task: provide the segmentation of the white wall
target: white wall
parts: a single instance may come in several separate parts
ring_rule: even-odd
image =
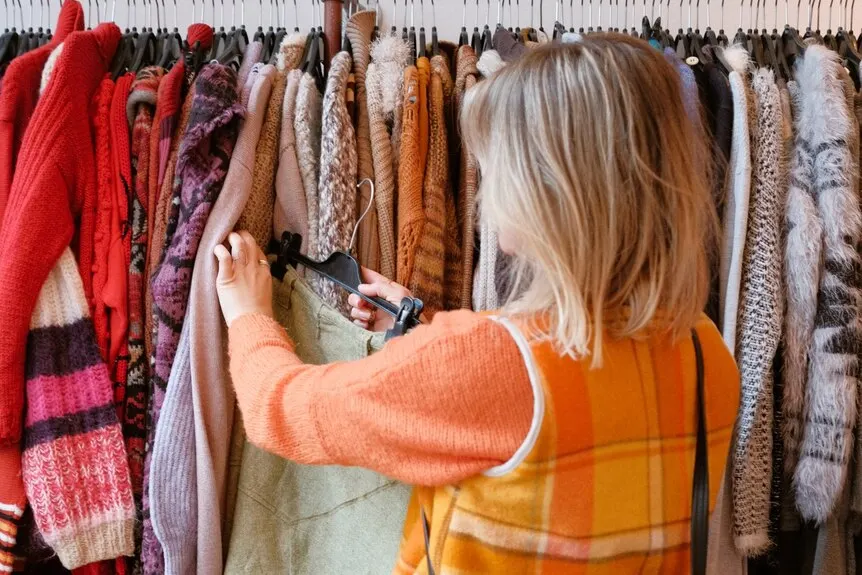
[[[692,27],[698,24],[702,30],[709,24],[716,29],[723,26],[731,39],[740,23],[740,0],[724,0],[724,10],[721,0],[701,0],[699,9],[696,0],[681,0],[686,3],[681,8],[678,0],[634,0],[625,9],[626,0],[592,0],[592,23],[607,28],[611,22],[617,27],[636,25],[639,29],[642,13],[660,15],[673,32],[681,25],[688,27],[690,9]],[[260,22],[266,27],[277,20],[292,28],[297,21],[301,29],[305,30],[318,21],[322,12],[311,0],[296,0],[296,10],[292,0],[287,5],[253,0],[215,0],[215,24],[228,26],[244,21],[247,28],[254,31]],[[404,0],[399,0],[397,8],[392,0],[383,0],[379,6],[382,17],[382,29],[387,29],[395,22],[399,28],[403,25],[406,10],[409,26],[411,17],[418,31],[423,15],[429,41],[434,12],[440,40],[457,41],[466,4],[458,0],[436,0],[432,9],[432,0],[412,0],[413,4],[405,6]],[[504,0],[506,4],[503,20],[506,25],[539,25],[541,12],[545,29],[551,31],[556,13],[567,26],[586,27],[589,21],[589,0],[562,0],[556,5],[552,0]],[[122,28],[131,25],[130,15],[136,15],[137,27],[143,26],[149,10],[149,21],[156,27],[156,10],[151,0],[137,0],[129,7],[130,0],[81,0],[85,6],[90,2],[89,23],[95,25],[97,5],[103,21],[114,13],[114,19]],[[14,25],[20,28],[22,17],[25,26],[54,25],[59,9],[59,0],[5,0],[5,11],[1,12],[3,28],[11,27],[13,19],[11,5],[15,2]],[[779,29],[785,24],[785,9],[791,24],[807,26],[807,0],[801,0],[799,11],[794,0],[764,0],[767,4],[759,9],[759,27],[773,28],[777,22]],[[824,32],[830,25],[830,2],[833,28],[851,26],[850,12],[854,12],[853,24],[857,32],[862,24],[862,0],[856,8],[854,0],[821,0],[820,27]],[[190,22],[201,21],[202,1],[176,0],[176,13],[172,0],[163,0],[167,5],[159,10],[161,23],[175,24],[183,31]],[[469,34],[478,20],[480,29],[487,21],[493,29],[497,21],[498,3],[492,0],[467,0],[466,23]],[[753,24],[758,0],[741,0],[745,5],[742,16],[746,29]],[[213,0],[207,0],[203,21],[213,23]],[[813,23],[817,24],[817,5],[813,9]],[[22,10],[17,9],[17,2],[21,2]]]

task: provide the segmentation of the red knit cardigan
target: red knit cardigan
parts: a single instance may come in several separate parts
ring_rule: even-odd
[[[51,79],[40,99],[24,137],[0,234],[0,316],[0,423],[0,444],[18,441],[21,435],[22,421],[25,347],[30,318],[42,285],[64,249],[72,243],[79,214],[81,244],[77,246],[79,269],[91,269],[94,218],[81,213],[85,205],[95,205],[96,173],[89,109],[101,80],[107,72],[121,35],[119,28],[114,23],[105,23],[91,31],[73,33],[66,40]],[[85,284],[85,292],[92,294],[92,287]],[[84,282],[91,274],[83,273]]]
[[[3,78],[3,88],[0,92],[0,221],[1,223],[11,188],[16,162],[26,130],[37,104],[42,71],[51,51],[71,33],[84,29],[84,18],[83,7],[75,0],[64,2],[59,15],[55,33],[50,43],[14,59],[9,65]]]

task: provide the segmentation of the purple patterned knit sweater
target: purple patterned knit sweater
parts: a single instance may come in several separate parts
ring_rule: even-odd
[[[237,135],[239,118],[244,114],[238,93],[236,73],[230,68],[216,63],[204,68],[197,77],[189,122],[180,144],[174,186],[180,201],[176,231],[165,249],[162,262],[150,279],[154,305],[154,320],[153,395],[150,402],[147,447],[144,472],[144,486],[148,484],[152,446],[171,368],[174,360],[186,312],[195,257],[207,219],[224,181]],[[146,488],[144,494],[144,518],[143,551],[144,572],[148,574],[162,573],[164,569],[162,552],[149,518],[149,500]]]

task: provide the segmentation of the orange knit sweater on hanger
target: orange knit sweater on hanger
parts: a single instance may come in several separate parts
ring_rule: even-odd
[[[419,74],[416,66],[408,66],[404,72],[404,92],[401,145],[398,177],[397,220],[398,225],[397,236],[396,281],[402,285],[411,285],[415,260],[415,253],[422,237],[425,220],[422,191],[424,166],[421,161],[420,138],[420,114],[421,104]]]

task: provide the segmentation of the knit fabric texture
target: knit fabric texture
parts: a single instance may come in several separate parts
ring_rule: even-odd
[[[113,97],[114,83],[110,78],[104,78],[97,90],[93,114],[96,173],[96,222],[93,241],[93,262],[91,270],[81,270],[91,275],[94,296],[93,319],[97,345],[103,360],[110,365],[114,364],[108,360],[108,350],[110,343],[108,312],[103,293],[107,282],[108,266],[107,262],[110,245],[111,208],[115,192],[113,180],[114,176],[110,137],[110,105]]]
[[[304,33],[294,32],[284,37],[278,50],[276,61],[276,67],[278,71],[286,73],[300,66],[305,46],[305,42],[307,37]]]
[[[399,163],[397,209],[397,221],[398,227],[397,240],[396,281],[403,286],[410,285],[414,268],[416,249],[422,237],[425,223],[425,215],[423,203],[423,183],[424,166],[421,162],[419,147],[419,109],[420,105],[419,90],[419,74],[416,66],[408,66],[404,72],[404,95],[401,149],[402,158]]]
[[[53,37],[49,43],[15,58],[9,63],[2,78],[3,82],[0,92],[0,225],[2,221],[24,136],[35,109],[39,95],[40,80],[45,63],[52,51],[65,40],[70,33],[84,29],[84,11],[79,1],[63,2],[58,18]]]
[[[782,212],[785,192],[781,101],[772,70],[760,69],[752,77],[756,121],[751,127],[753,151],[753,170],[748,222],[740,291],[736,357],[741,379],[741,404],[736,430],[733,483],[735,537],[737,548],[748,556],[760,555],[770,545],[769,532],[772,472],[773,362],[780,338],[784,306],[781,269]]]
[[[496,50],[484,50],[477,63],[477,67],[484,78],[490,77],[495,72],[502,68],[505,64],[499,54]]]
[[[114,24],[104,24],[92,31],[74,33],[64,42],[65,49],[42,96],[23,141],[0,236],[6,246],[17,246],[6,251],[0,261],[0,317],[4,326],[0,341],[0,443],[7,444],[20,438],[24,405],[24,363],[28,326],[39,292],[49,273],[65,249],[70,246],[76,227],[76,217],[86,198],[94,198],[96,185],[96,168],[92,147],[79,144],[91,141],[90,115],[81,111],[89,110],[119,39],[120,31]],[[92,245],[79,245],[81,269],[90,269]],[[79,232],[85,236],[83,219]]]
[[[251,194],[255,151],[260,137],[274,78],[274,73],[262,73],[270,66],[259,66],[251,71],[243,89],[247,113],[241,125],[222,189],[231,191],[219,195],[207,220],[195,258],[187,313],[154,442],[150,474],[151,518],[154,530],[164,548],[166,573],[216,573],[222,570],[222,536],[228,451],[234,403],[225,353],[226,332],[220,312],[216,290],[217,262],[212,255],[214,249],[234,228]]]
[[[817,282],[804,288],[814,292],[813,330],[808,351],[808,376],[805,390],[804,423],[798,463],[794,474],[797,506],[803,518],[823,522],[829,517],[846,483],[852,442],[852,432],[856,424],[860,329],[858,320],[862,298],[858,271],[862,266],[857,248],[862,237],[862,214],[860,210],[858,188],[858,127],[853,110],[852,95],[846,92],[843,70],[838,55],[821,46],[810,46],[797,69],[801,107],[796,121],[797,134],[792,173],[793,185],[814,199],[822,228],[821,243],[807,237],[807,242],[822,245],[822,252],[817,259],[807,260],[808,253],[797,254],[787,273],[796,283],[812,276],[798,268],[812,266]]]
[[[395,157],[397,153],[393,148],[389,127],[394,131],[398,130],[400,122],[398,112],[403,95],[403,72],[409,58],[410,48],[399,36],[382,36],[372,44],[371,54],[372,60],[368,67],[366,79],[367,101],[375,182],[374,198],[377,211],[380,254],[379,272],[390,279],[396,277],[397,257],[395,209],[396,203],[396,174]]]
[[[724,233],[721,241],[719,298],[720,328],[729,349],[736,350],[736,330],[742,261],[746,235],[751,183],[751,143],[749,127],[752,123],[753,104],[746,78],[748,67],[748,56],[743,48],[733,47],[726,51],[727,58],[734,67],[729,76],[733,100],[733,132],[723,227]]]
[[[477,216],[478,166],[476,159],[464,146],[460,146],[459,187],[458,195],[463,254],[462,259],[460,295],[460,307],[468,309],[472,307],[472,296],[476,223]],[[454,94],[454,105],[459,119],[466,92],[476,84],[479,72],[476,66],[478,60],[472,48],[466,45],[459,48]]]
[[[180,144],[188,124],[194,99],[195,87],[192,83],[184,99],[176,129],[172,137],[171,146],[156,210],[152,237],[148,238],[147,255],[147,278],[154,274],[162,260],[164,250],[175,230],[179,212],[179,195],[180,187],[174,185]],[[144,346],[148,357],[152,356],[154,326],[152,289],[145,289],[145,315]],[[148,221],[154,216],[149,214]]]
[[[176,167],[175,187],[179,188],[180,208],[176,230],[165,250],[163,261],[151,279],[156,320],[156,346],[151,377],[154,385],[149,407],[148,446],[144,472],[144,484],[148,485],[148,464],[152,451],[152,442],[187,308],[193,263],[203,229],[214,201],[221,190],[237,135],[237,121],[242,113],[234,70],[222,65],[210,64],[201,71],[196,80],[195,96],[188,125],[182,139]],[[148,517],[148,490],[144,491],[144,526],[143,557],[145,573],[160,573],[164,568],[162,554]]]
[[[459,221],[459,214],[456,204],[455,190],[457,185],[457,171],[449,162],[457,164],[459,159],[453,152],[458,146],[453,102],[454,82],[447,63],[443,57],[433,57],[432,66],[442,79],[443,95],[443,141],[447,155],[446,167],[444,245],[445,251],[443,305],[446,310],[460,309],[461,305],[461,276],[463,264],[462,259],[463,250],[461,228]]]
[[[352,14],[346,26],[346,34],[351,44],[356,96],[356,129],[358,172],[357,179],[361,182],[368,180],[374,183],[374,165],[373,161],[366,81],[367,72],[370,61],[371,38],[374,31],[375,21],[375,12],[365,10]],[[359,192],[359,213],[367,211],[365,216],[359,223],[357,238],[357,253],[360,264],[375,271],[379,270],[380,262],[379,227],[376,204],[371,197],[371,185],[361,185]]]
[[[46,541],[56,552],[66,568],[73,569],[93,562],[131,554],[134,549],[133,537],[134,507],[122,434],[113,400],[113,391],[107,368],[99,355],[78,269],[71,251],[67,248],[49,275],[40,293],[32,316],[26,349],[27,407],[22,465],[25,488],[39,529]]]
[[[347,51],[341,51],[332,58],[323,103],[320,174],[320,182],[318,194],[319,206],[319,219],[310,221],[310,226],[317,226],[318,247],[315,256],[323,260],[335,251],[348,251],[356,223],[356,207],[357,191],[356,187],[357,159],[355,132],[346,105],[346,85],[353,61]],[[347,292],[342,288],[316,274],[313,281],[321,298],[334,308],[348,314]]]
[[[308,215],[308,237],[303,239],[306,252],[313,258],[317,252],[317,222],[319,218],[319,207],[318,194],[321,127],[322,97],[312,76],[304,72],[300,79],[297,95],[294,127],[299,165],[306,197],[306,203]]]
[[[276,70],[274,66],[267,65],[259,72],[263,75],[272,75],[272,88],[254,158],[254,169],[251,193],[236,228],[248,230],[261,248],[265,249],[272,236],[272,225],[275,194],[274,185],[275,175],[278,159],[280,126],[286,82],[285,74]]]
[[[448,150],[444,101],[452,92],[451,79],[442,56],[435,56],[432,62],[432,72],[429,86],[430,120],[430,143],[423,198],[423,205],[425,221],[416,251],[414,269],[408,285],[409,289],[425,303],[424,312],[430,316],[444,308],[444,278],[446,255],[444,234],[446,229],[446,197],[451,194],[449,183]]]
[[[130,366],[127,381],[129,416],[124,421],[124,432],[127,438],[128,457],[132,478],[132,487],[139,519],[143,518],[145,440],[147,432],[146,410],[151,393],[144,335],[144,296],[146,289],[146,268],[149,225],[148,216],[151,203],[150,186],[151,143],[158,89],[164,71],[156,67],[146,67],[137,74],[126,104],[127,117],[133,118],[131,142],[131,191],[129,200],[131,212],[131,250],[127,267],[128,281],[128,298],[131,318],[129,345]],[[141,523],[137,523],[136,550],[141,550]]]
[[[302,76],[301,70],[295,69],[288,73],[282,110],[281,131],[279,141],[279,160],[275,183],[276,195],[273,217],[273,231],[275,239],[280,239],[283,232],[288,231],[299,233],[304,240],[301,246],[301,252],[307,253],[307,241],[309,230],[307,201],[298,160],[295,127],[297,93]]]
[[[154,123],[157,128],[158,140],[158,168],[155,182],[159,189],[155,197],[157,203],[160,196],[167,166],[172,141],[182,103],[182,94],[185,78],[185,68],[184,59],[179,59],[159,83]],[[148,238],[152,235],[154,222],[152,219],[148,219]],[[150,205],[147,210],[149,214],[156,214],[156,205]]]
[[[430,142],[429,107],[428,93],[431,73],[431,63],[428,57],[418,57],[416,63],[418,81],[418,145],[420,170],[420,179],[424,180],[424,176]],[[403,147],[404,129],[403,122],[404,115],[402,110],[402,125],[401,134]],[[399,154],[399,159],[402,157],[403,149]]]

